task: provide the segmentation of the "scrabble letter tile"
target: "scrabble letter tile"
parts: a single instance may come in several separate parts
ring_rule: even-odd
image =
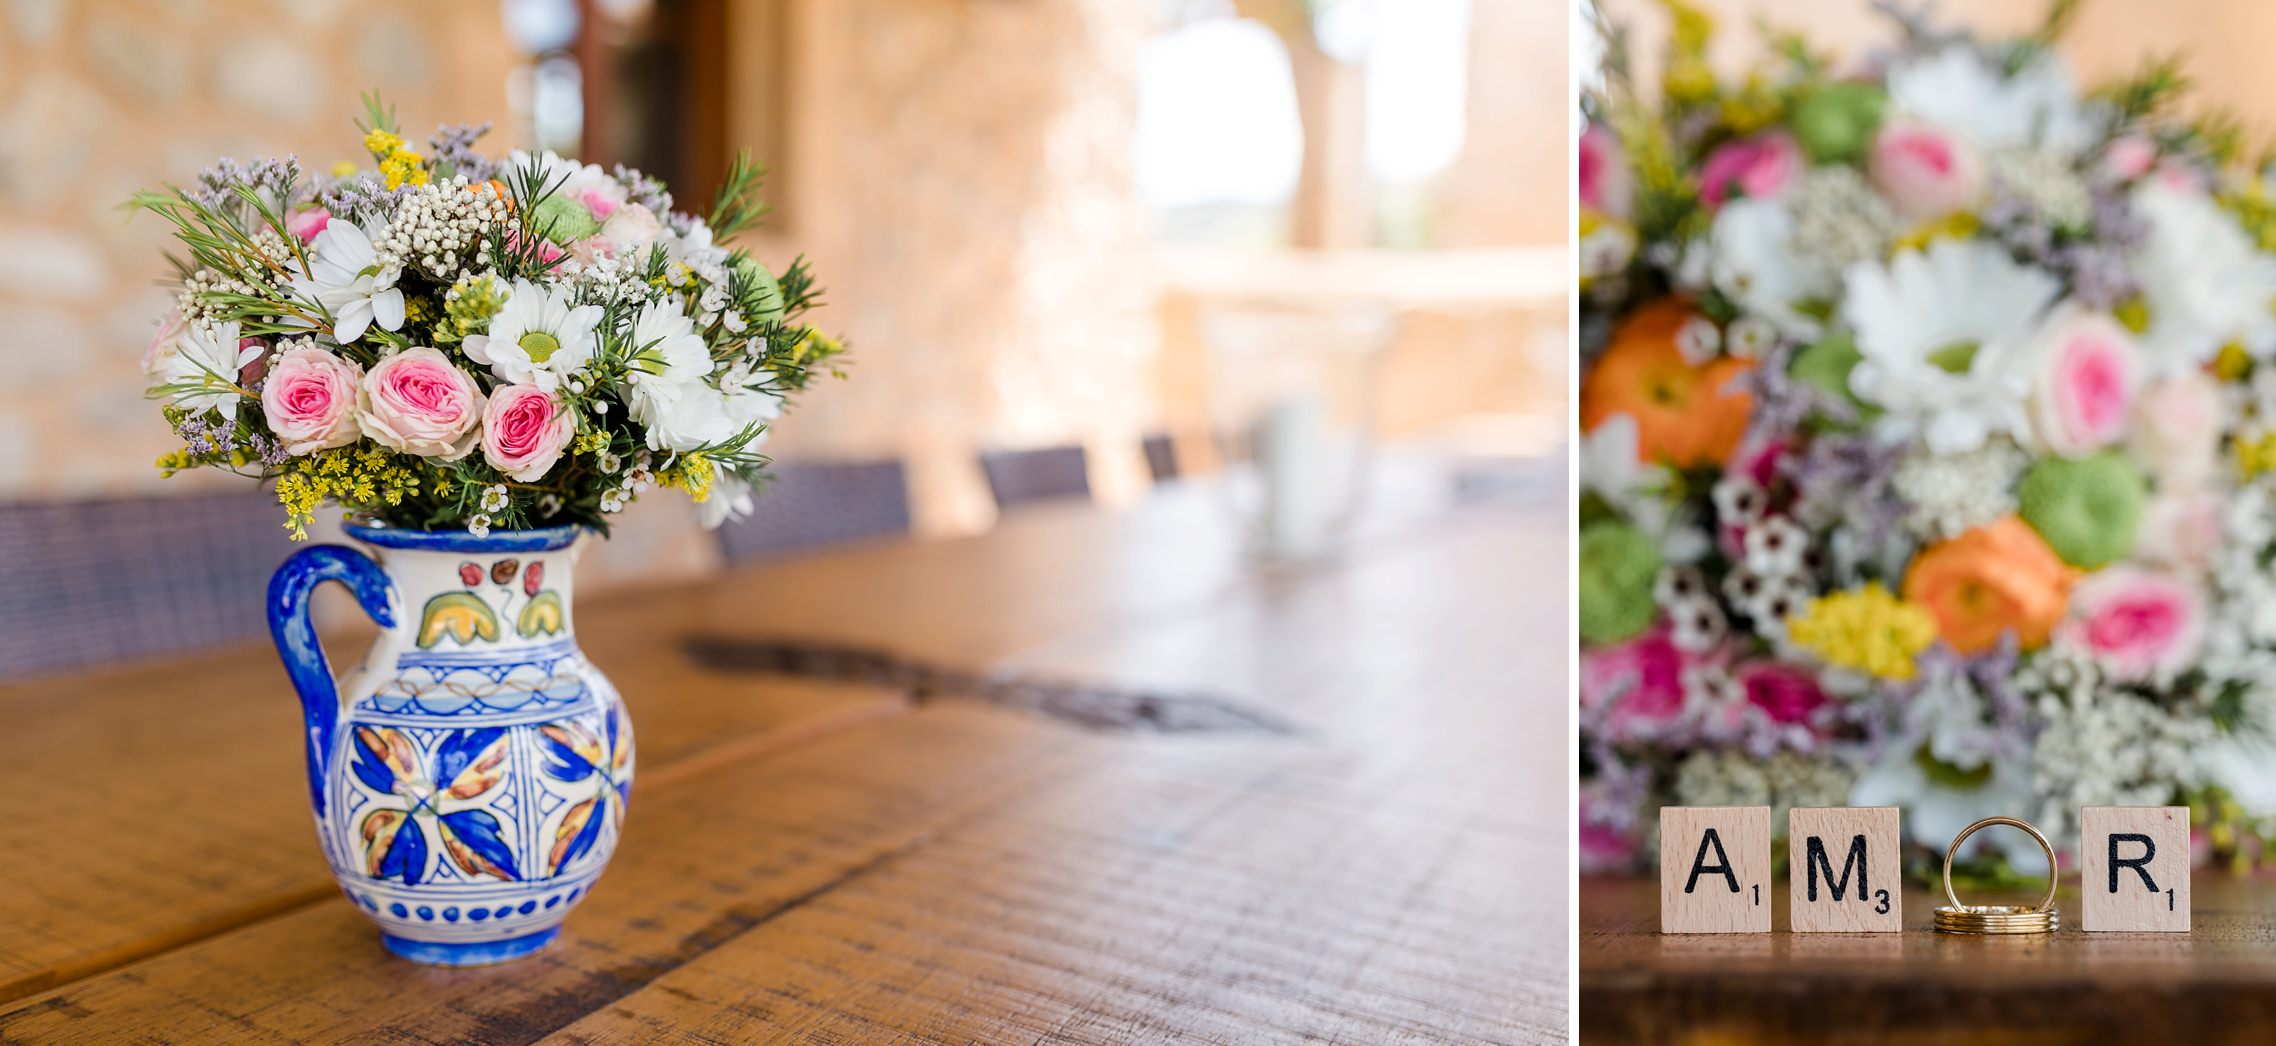
[[[1765,806],[1745,807],[1663,807],[1660,812],[1662,933],[1767,933],[1770,929],[1770,877],[1771,859],[1770,809]]]
[[[2082,909],[2080,927],[2086,931],[2188,931],[2190,927],[2190,809],[2185,806],[2168,807],[2083,807],[2080,816],[2080,840]]]
[[[1794,932],[1898,932],[1901,928],[1901,861],[1899,811],[1896,807],[1794,808],[1789,814],[1790,929]]]

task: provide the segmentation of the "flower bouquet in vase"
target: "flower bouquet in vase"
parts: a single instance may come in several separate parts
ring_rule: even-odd
[[[2179,69],[2158,61],[2120,82],[2082,90],[2055,46],[2076,5],[2058,2],[2038,32],[1996,40],[1950,30],[1885,4],[1894,32],[1860,62],[1839,65],[1798,36],[1770,34],[1765,59],[1736,80],[1719,77],[1705,59],[1712,22],[1689,4],[1668,0],[1673,40],[1655,92],[1639,88],[1622,33],[1607,29],[1604,83],[1587,93],[1579,156],[1582,334],[1579,590],[1583,864],[1598,869],[1638,867],[1658,804],[1900,805],[1909,841],[1935,851],[1979,816],[2024,816],[2073,846],[2079,806],[2191,803],[2208,852],[2250,862],[2276,808],[2276,581],[2271,575],[2276,491],[2276,212],[2230,121],[2175,114]]]
[[[706,215],[679,212],[665,186],[638,173],[517,151],[500,161],[474,151],[483,128],[445,127],[417,151],[375,97],[359,125],[368,159],[312,175],[292,159],[218,164],[189,187],[139,194],[131,205],[171,223],[179,241],[176,303],[143,359],[151,391],[183,446],[160,460],[164,472],[216,468],[272,483],[287,527],[300,539],[322,505],[340,506],[357,547],[312,546],[287,559],[270,584],[271,630],[305,710],[309,795],[322,848],[344,893],[382,927],[388,948],[417,961],[449,965],[502,961],[542,949],[603,870],[617,840],[634,773],[633,730],[615,690],[579,651],[571,608],[578,543],[644,493],[666,488],[692,497],[708,527],[747,511],[766,464],[758,449],[788,399],[830,366],[840,344],[801,320],[815,294],[803,261],[777,273],[723,242],[758,221],[758,170],[739,160]],[[383,630],[363,661],[335,679],[308,618],[310,590],[327,580],[344,583]]]

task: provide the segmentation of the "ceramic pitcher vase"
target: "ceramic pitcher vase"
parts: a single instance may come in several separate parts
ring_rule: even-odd
[[[350,525],[346,532],[364,547],[312,546],[288,558],[271,581],[269,617],[280,655],[301,699],[305,716],[309,792],[320,843],[342,890],[383,929],[386,947],[414,961],[450,966],[501,962],[542,950],[603,871],[617,840],[634,772],[632,729],[615,690],[578,649],[572,616],[573,568],[582,528],[498,532],[482,537]],[[383,630],[360,664],[334,679],[310,619],[310,594],[326,581],[342,582]]]

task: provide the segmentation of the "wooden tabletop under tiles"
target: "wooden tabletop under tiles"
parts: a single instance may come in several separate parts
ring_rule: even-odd
[[[2192,877],[2193,911],[2191,932],[2083,932],[2076,926],[2081,896],[2071,873],[2055,902],[2064,924],[2052,934],[1989,936],[1943,935],[1932,930],[1933,908],[1946,903],[1941,888],[1905,890],[1901,933],[1789,933],[1785,883],[1775,885],[1773,933],[1669,935],[1659,933],[1659,884],[1655,879],[1582,877],[1579,888],[1579,1037],[1590,1043],[2033,1043],[2112,1042],[2264,1043],[2276,1040],[2276,894],[2265,877],[2202,868]],[[1959,889],[1968,903],[2038,903],[2044,885],[2000,893]]]
[[[1242,555],[1224,498],[1188,482],[1120,512],[1073,504],[1025,510],[979,538],[866,545],[737,571],[693,585],[587,596],[577,610],[581,645],[621,690],[640,733],[640,782],[610,868],[548,952],[500,967],[437,970],[396,959],[330,880],[305,809],[297,704],[271,651],[246,647],[165,663],[0,685],[0,1041],[289,1042],[771,1041],[1110,1042],[1152,1041],[1539,1042],[1567,1034],[1566,523],[1553,498],[1536,509],[1465,507],[1426,483],[1322,563],[1265,569]]]

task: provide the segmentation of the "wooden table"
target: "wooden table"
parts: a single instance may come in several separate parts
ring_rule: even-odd
[[[1565,524],[1561,511],[1460,508],[1427,484],[1369,527],[1364,546],[1323,565],[1262,571],[1241,556],[1208,484],[1184,484],[1122,514],[1069,505],[1015,514],[990,535],[955,542],[878,544],[738,571],[698,586],[588,597],[578,611],[581,642],[622,691],[639,728],[640,782],[614,863],[548,953],[501,967],[444,971],[396,960],[333,885],[315,844],[302,792],[297,709],[271,651],[241,647],[194,659],[0,688],[0,1041],[372,1042],[685,1041],[1548,1041],[1568,1031]],[[1174,710],[1188,693],[1246,711],[1280,729],[1115,730],[998,704],[991,680],[1056,678],[1112,687]],[[748,672],[716,651],[785,640],[889,654],[896,674]]]
[[[1903,902],[1905,931],[1898,934],[1787,934],[1785,887],[1777,886],[1771,934],[1659,935],[1658,884],[1650,879],[1584,877],[1580,883],[1579,992],[1582,1041],[1611,1043],[1930,1042],[2268,1042],[2276,1038],[2276,890],[2266,878],[2240,878],[2226,871],[2200,870],[2192,880],[2192,933],[2084,933],[2071,924],[2051,935],[2002,937],[1943,936],[1928,928],[1942,890],[1907,889]],[[2079,904],[2075,876],[2055,902],[2070,922]]]

